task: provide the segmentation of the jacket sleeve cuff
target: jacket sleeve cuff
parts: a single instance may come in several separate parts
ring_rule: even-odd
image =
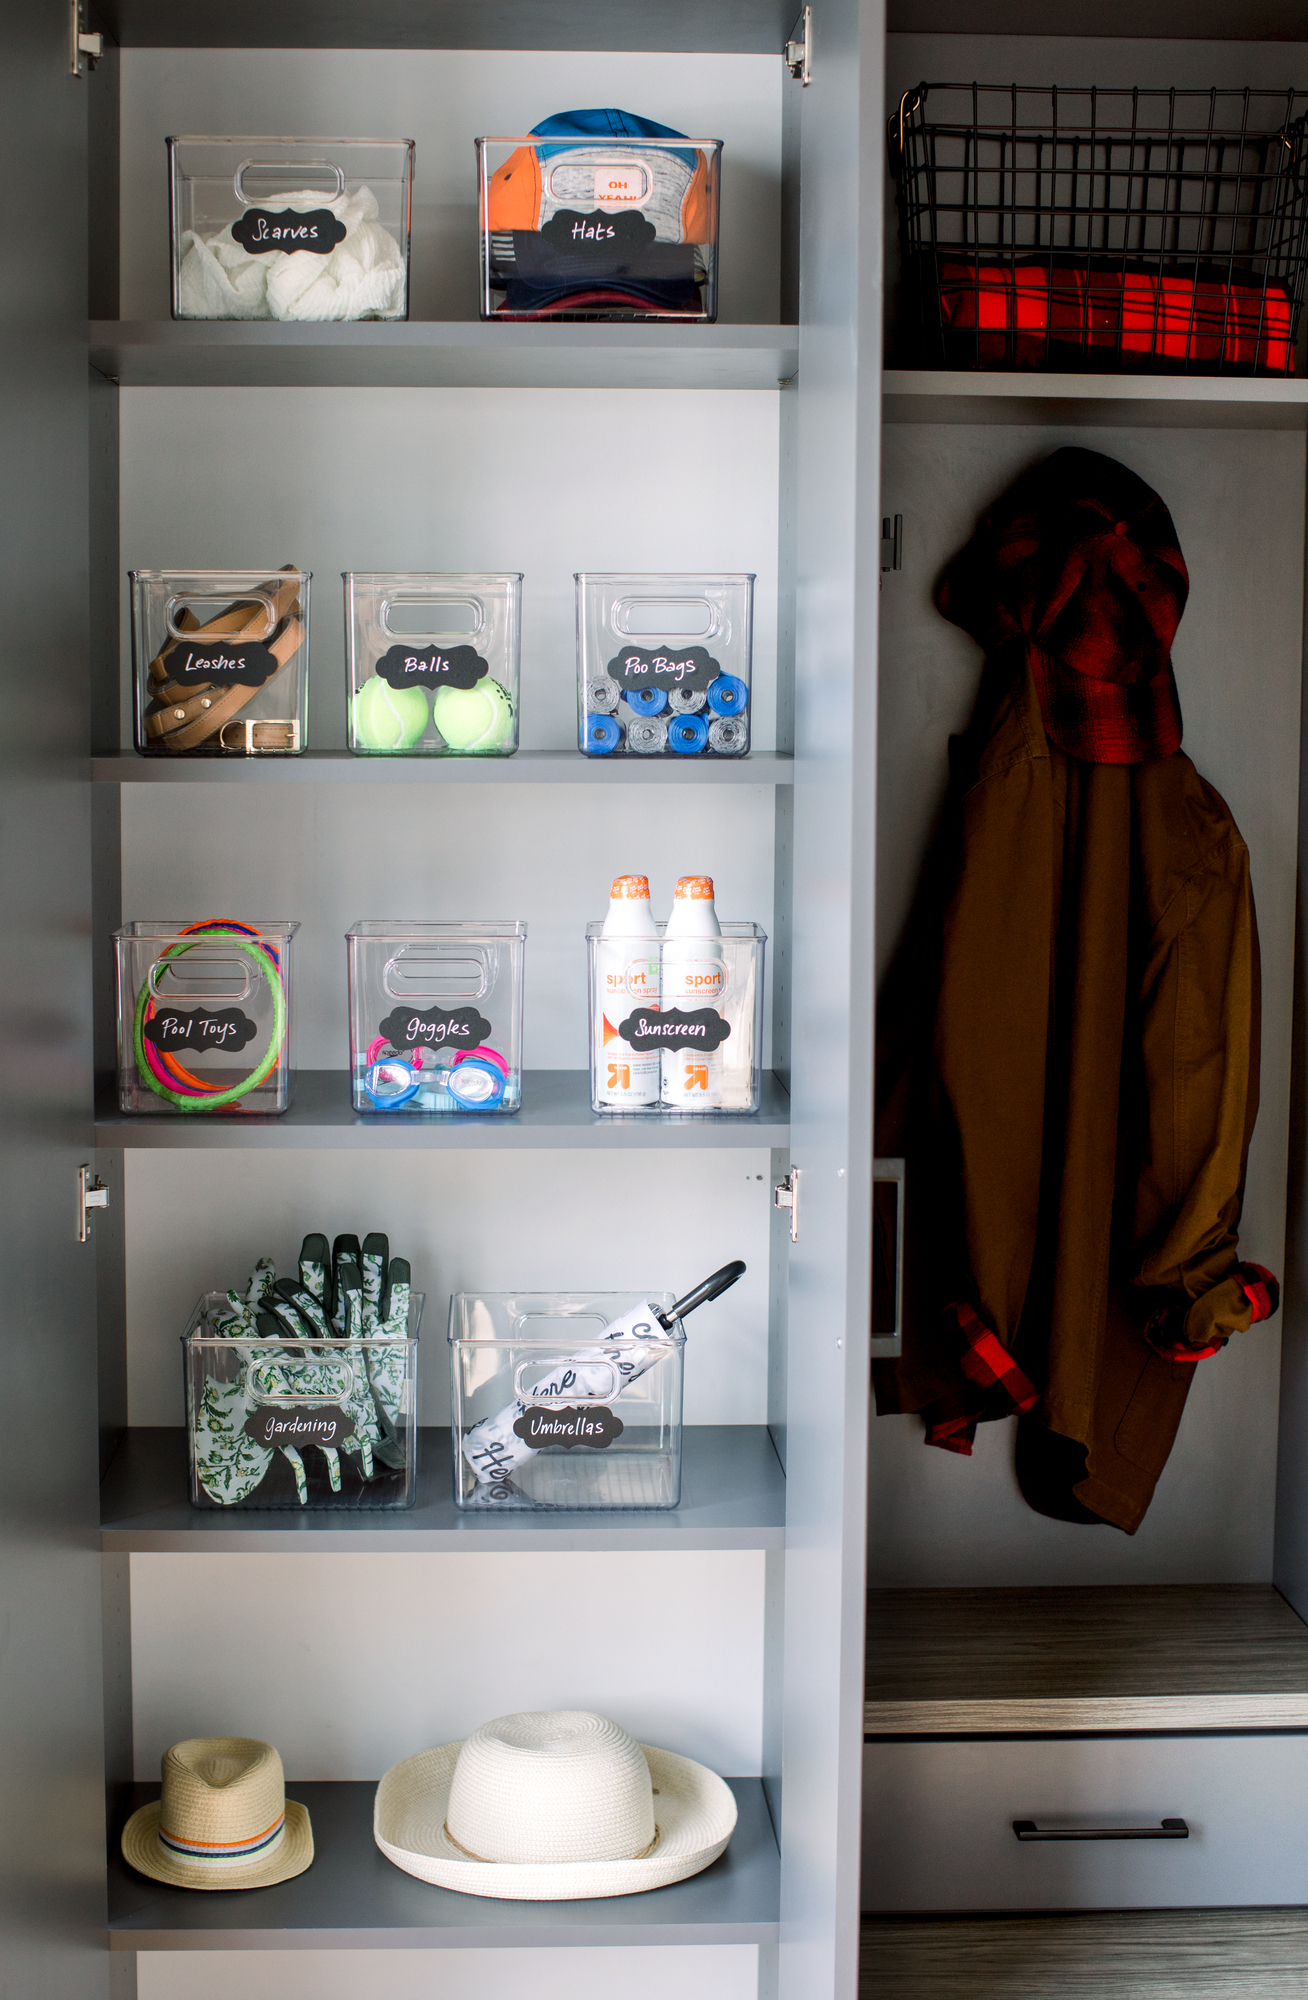
[[[1251,1263],[1238,1263],[1219,1284],[1198,1299],[1157,1311],[1144,1326],[1144,1338],[1161,1358],[1193,1363],[1219,1353],[1231,1334],[1271,1317],[1278,1310],[1280,1297],[1278,1280],[1267,1268]]]

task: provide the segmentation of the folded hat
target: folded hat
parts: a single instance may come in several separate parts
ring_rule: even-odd
[[[638,1893],[684,1879],[704,1869],[725,1850],[736,1822],[736,1800],[724,1780],[690,1759],[637,1743],[621,1726],[591,1711],[518,1712],[485,1724],[466,1740],[429,1749],[392,1767],[377,1787],[373,1830],[378,1847],[396,1866],[430,1883],[484,1897],[515,1900],[573,1900]]]
[[[1159,495],[1127,467],[1098,452],[1069,446],[1028,471],[987,513],[970,543],[948,566],[936,598],[941,614],[971,633],[988,652],[1020,639],[1037,688],[1046,734],[1059,749],[1086,762],[1135,763],[1168,756],[1181,746],[1182,721],[1170,649],[1188,596],[1188,575],[1169,511]]]
[[[301,1874],[313,1862],[313,1837],[306,1807],[285,1799],[282,1763],[274,1746],[255,1739],[219,1737],[186,1740],[171,1747],[162,1758],[162,1796],[134,1812],[122,1832],[121,1851],[131,1867],[154,1879],[180,1887],[205,1890],[240,1889],[269,1885]]]

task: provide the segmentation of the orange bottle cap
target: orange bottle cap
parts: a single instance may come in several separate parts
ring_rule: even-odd
[[[650,894],[648,878],[635,875],[626,875],[613,880],[610,894],[612,899],[649,899]]]
[[[673,896],[678,899],[695,900],[714,900],[714,886],[712,878],[704,876],[689,876],[678,879]]]

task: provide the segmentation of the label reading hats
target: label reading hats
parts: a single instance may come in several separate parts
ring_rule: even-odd
[[[162,1051],[175,1051],[185,1048],[236,1053],[259,1033],[257,1025],[237,1007],[214,1011],[198,1008],[189,1011],[159,1007],[142,1026],[142,1035]]]
[[[194,643],[179,642],[167,657],[168,675],[174,683],[183,687],[240,685],[252,688],[259,688],[278,670],[279,661],[268,647],[258,642],[229,640],[225,642]]]
[[[532,1407],[513,1422],[514,1433],[535,1450],[557,1445],[569,1451],[581,1445],[596,1450],[606,1449],[623,1433],[624,1425],[607,1406],[591,1404],[578,1407],[553,1405]]]
[[[327,208],[306,211],[284,210],[276,212],[253,206],[231,228],[232,238],[251,254],[306,251],[325,256],[349,233],[346,226]]]
[[[638,1008],[619,1025],[618,1034],[635,1050],[691,1048],[713,1053],[731,1034],[730,1023],[712,1008],[684,1011],[673,1007],[661,1012]]]
[[[642,214],[630,211],[607,213],[599,209],[586,214],[562,207],[540,228],[539,235],[557,251],[582,254],[592,251],[603,254],[606,261],[614,256],[636,255],[656,240],[656,227]]]
[[[678,650],[630,647],[609,662],[605,673],[624,691],[657,688],[670,695],[675,690],[707,693],[708,689],[721,675],[719,663],[700,645]]]
[[[432,689],[450,687],[468,691],[489,673],[488,661],[477,653],[474,647],[464,644],[445,651],[435,646],[419,649],[401,644],[393,646],[377,661],[376,674],[395,690],[419,685]]]
[[[473,1007],[448,1010],[435,1007],[422,1012],[396,1008],[379,1023],[378,1031],[396,1051],[423,1046],[434,1048],[448,1046],[458,1049],[471,1050],[480,1046],[492,1032],[492,1024]]]

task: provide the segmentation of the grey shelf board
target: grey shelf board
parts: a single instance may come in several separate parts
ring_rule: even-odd
[[[91,365],[123,386],[334,387],[484,386],[715,389],[774,389],[797,374],[798,328],[760,325],[552,324],[429,322],[300,324],[154,321],[92,323],[89,329]]]
[[[738,758],[585,757],[577,751],[521,750],[511,757],[456,757],[356,756],[345,750],[312,750],[295,757],[184,757],[142,756],[133,751],[97,756],[90,761],[93,784],[157,783],[237,783],[270,784],[326,782],[432,784],[719,784],[794,785],[794,758],[788,753],[757,753]]]
[[[888,424],[931,423],[964,425],[985,424],[1303,430],[1308,427],[1308,379],[1133,376],[1051,373],[998,373],[940,370],[888,370],[883,377],[883,419]]]
[[[868,1593],[865,1735],[874,1736],[1272,1728],[1308,1729],[1308,1628],[1270,1583],[1248,1585],[926,1589],[879,1589]]]
[[[347,1071],[299,1070],[288,1112],[275,1116],[230,1114],[151,1116],[124,1114],[117,1107],[116,1092],[103,1088],[97,1098],[95,1140],[102,1147],[238,1149],[249,1147],[300,1149],[424,1150],[435,1148],[601,1148],[620,1149],[772,1147],[789,1144],[789,1097],[773,1072],[764,1072],[758,1114],[673,1113],[597,1115],[591,1111],[587,1071],[524,1070],[523,1105],[518,1114],[402,1116],[393,1114],[359,1115],[351,1107]]]
[[[570,50],[780,53],[798,9],[792,0],[640,0],[640,4],[613,5],[613,0],[479,0],[471,8],[459,0],[372,0],[362,9],[355,0],[98,0],[97,17],[122,46]]]
[[[690,1880],[635,1896],[571,1902],[517,1903],[464,1895],[423,1883],[395,1867],[376,1848],[371,1827],[375,1782],[287,1782],[287,1795],[308,1807],[316,1855],[308,1871],[291,1881],[259,1889],[218,1893],[177,1889],[140,1876],[121,1859],[120,1829],[131,1812],[160,1794],[157,1784],[127,1787],[111,1824],[108,1946],[115,1951],[428,1948],[435,1947],[765,1943],[777,1939],[779,1924],[779,1863],[776,1843],[760,1779],[729,1779],[740,1815],[727,1853]]]
[[[452,1497],[449,1431],[431,1427],[420,1431],[418,1497],[414,1508],[400,1512],[198,1510],[188,1505],[186,1436],[182,1428],[136,1428],[125,1432],[101,1485],[101,1549],[114,1552],[225,1553],[447,1552],[479,1548],[489,1552],[732,1550],[776,1548],[784,1545],[785,1478],[766,1426],[688,1426],[684,1431],[682,1505],[670,1512],[468,1514],[456,1509]]]

